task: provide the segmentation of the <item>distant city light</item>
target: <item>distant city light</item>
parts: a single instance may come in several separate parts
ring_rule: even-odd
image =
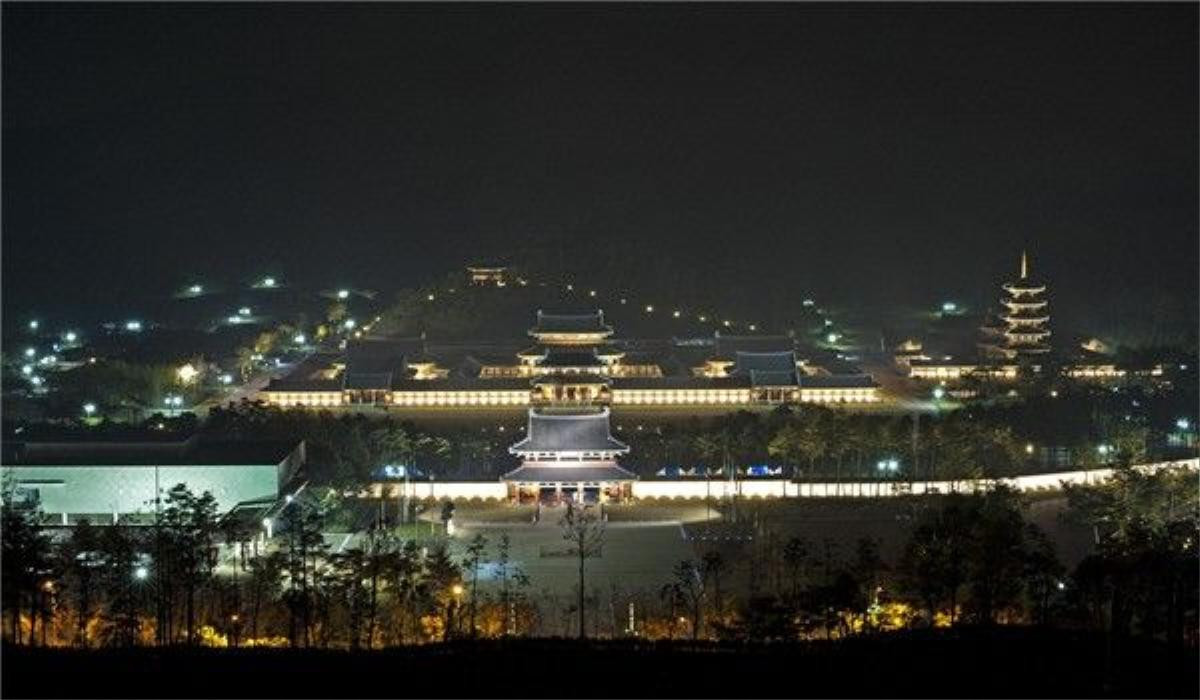
[[[356,321],[353,319],[347,319],[343,322],[343,326],[347,329],[353,329],[356,325]]]
[[[140,332],[142,329],[142,323],[139,321],[133,320],[135,321],[127,321],[125,324],[125,330],[133,332]]]
[[[804,299],[802,303],[803,306],[807,307],[811,307],[815,304],[814,300],[810,299]]]
[[[1025,450],[1026,454],[1032,455],[1036,449],[1032,443],[1027,443],[1025,446]]]
[[[676,309],[673,313],[673,317],[676,318],[680,318],[681,316],[681,311]]]
[[[238,314],[243,317],[251,315],[251,309],[248,307],[242,307],[238,309]]]
[[[597,293],[596,290],[590,290],[589,292],[589,296],[592,297],[596,297]]]
[[[435,300],[435,295],[431,293],[427,295],[427,300],[431,302]]]
[[[25,357],[35,357],[37,353],[36,348],[30,347],[25,350]]]
[[[574,290],[574,288],[573,284],[567,284],[565,289],[569,292]]]
[[[33,371],[33,366],[28,364],[23,366],[21,370],[23,375],[31,375]]]
[[[30,382],[35,386],[41,386],[43,383],[43,379],[39,376],[32,376]]]
[[[89,416],[95,413],[96,409],[96,405],[90,402],[84,404],[82,408],[84,413]]]
[[[263,279],[262,284],[263,287],[271,288],[276,285],[276,280],[272,277],[267,277]]]
[[[899,466],[898,460],[894,458],[888,458],[890,459],[879,460],[876,465],[878,470],[882,472],[894,472],[898,470]]]
[[[303,334],[297,334],[293,339],[296,344],[304,344],[306,341],[306,336]]]
[[[344,289],[338,291],[337,294],[338,299],[347,299],[349,295],[349,291]]]
[[[944,313],[952,313],[957,311],[957,304],[953,302],[944,302],[941,307]]]
[[[225,385],[229,385],[233,383],[233,378],[231,374],[226,373],[221,375],[220,378],[221,383]]]
[[[1180,418],[1176,420],[1175,424],[1178,429],[1182,431],[1187,431],[1190,427],[1190,421],[1186,418]]]
[[[192,364],[187,363],[177,369],[176,373],[178,378],[184,383],[187,384],[191,383],[197,376],[199,372]]]
[[[828,327],[829,326],[833,325],[833,324],[832,320],[828,319],[824,319],[824,325]]]
[[[646,305],[645,308],[645,312],[647,313],[651,313],[654,311],[654,307],[651,305]]]
[[[750,324],[747,328],[751,331],[755,331],[758,329],[757,328],[756,324]]]
[[[76,333],[72,331],[68,331],[64,336],[64,340],[69,343],[72,343],[76,341],[78,337]]]
[[[39,326],[39,322],[36,320],[31,320],[28,325],[29,329],[34,331],[38,330]]]
[[[1061,590],[1065,590],[1066,586],[1066,584],[1062,581],[1058,581],[1056,584],[1057,589],[1061,591]]]
[[[826,337],[827,342],[831,344],[838,342],[839,337],[837,333],[829,333]]]
[[[700,322],[707,322],[707,317],[704,315],[700,315],[698,318]]]
[[[1103,456],[1108,455],[1111,449],[1110,445],[1104,444],[1100,444],[1097,448],[1098,453]]]
[[[1051,398],[1057,398],[1058,394],[1058,390],[1050,390],[1049,394]]]
[[[241,318],[236,315],[227,317],[227,322],[233,324],[237,324],[241,322]]]
[[[200,294],[204,291],[202,285],[196,284],[192,284],[187,290],[192,294]]]
[[[138,566],[134,572],[134,576],[136,580],[142,581],[147,579],[149,575],[149,570],[144,566]]]
[[[945,391],[943,387],[939,386],[934,388],[932,393],[935,400],[940,400],[945,396]]]
[[[723,323],[724,326],[727,327],[731,326],[731,321],[727,320],[724,320]]]
[[[620,300],[620,304],[622,304],[623,305],[627,303],[627,299],[623,297]]]

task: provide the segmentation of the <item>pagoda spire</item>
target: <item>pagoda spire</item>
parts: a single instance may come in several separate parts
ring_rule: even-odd
[[[1020,277],[1022,280],[1027,279],[1027,254],[1023,249],[1021,256]]]

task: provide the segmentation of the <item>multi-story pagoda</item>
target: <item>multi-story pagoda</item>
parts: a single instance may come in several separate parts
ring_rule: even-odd
[[[988,356],[1012,360],[1044,355],[1050,351],[1048,302],[1045,298],[1046,285],[1030,277],[1027,255],[1023,252],[1021,258],[1019,279],[1002,285],[1005,295],[1000,301],[1003,310],[996,314],[981,330],[984,337],[981,347]]]

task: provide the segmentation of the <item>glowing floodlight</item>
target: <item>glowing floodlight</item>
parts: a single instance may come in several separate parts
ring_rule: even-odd
[[[347,299],[349,295],[349,291],[344,289],[337,292],[337,298],[342,300]]]

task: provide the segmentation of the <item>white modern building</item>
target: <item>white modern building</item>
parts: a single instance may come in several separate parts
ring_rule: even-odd
[[[184,441],[58,442],[11,442],[5,445],[0,470],[5,498],[39,507],[50,523],[74,524],[85,517],[94,524],[147,524],[153,521],[156,493],[164,497],[176,484],[183,484],[197,495],[207,491],[216,498],[219,514],[225,514],[242,504],[274,502],[288,482],[295,478],[305,459],[304,442],[208,442],[195,437]]]

